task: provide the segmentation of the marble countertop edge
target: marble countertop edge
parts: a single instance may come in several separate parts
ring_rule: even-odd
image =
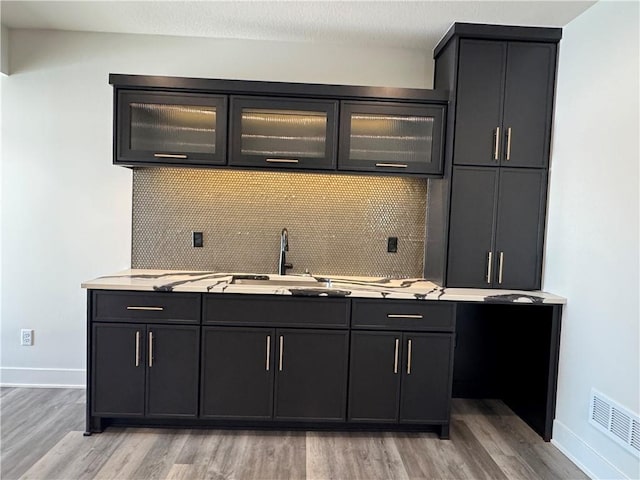
[[[443,288],[428,280],[419,278],[395,279],[372,277],[321,275],[293,275],[281,276],[274,274],[231,272],[128,269],[114,274],[101,276],[81,283],[83,289],[144,291],[245,294],[322,296],[357,298],[437,300],[445,301],[532,304],[566,304],[567,300],[557,295],[541,291],[528,291],[466,288]],[[296,285],[250,285],[232,284],[233,277],[267,277],[272,281],[296,281]],[[321,287],[317,280],[331,280],[331,287]]]

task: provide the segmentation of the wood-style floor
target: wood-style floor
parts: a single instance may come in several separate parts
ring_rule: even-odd
[[[1,463],[0,479],[186,479],[364,479],[586,479],[585,475],[552,445],[544,442],[500,401],[455,400],[450,440],[439,440],[435,433],[370,433],[204,430],[128,428],[110,428],[101,434],[84,437],[84,391],[75,389],[46,389],[2,388],[0,392]]]

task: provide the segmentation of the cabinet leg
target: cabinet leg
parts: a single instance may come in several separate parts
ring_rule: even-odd
[[[94,433],[102,433],[103,429],[103,423],[101,417],[89,417],[86,426],[86,430],[83,434],[83,436],[90,436]]]
[[[447,424],[441,425],[440,428],[440,432],[439,436],[441,440],[448,440],[450,437],[450,426],[448,422]]]

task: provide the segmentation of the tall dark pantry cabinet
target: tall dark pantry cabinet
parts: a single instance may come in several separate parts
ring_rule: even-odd
[[[550,145],[556,67],[557,45],[561,37],[561,29],[551,28],[518,27],[456,23],[434,50],[435,67],[434,88],[449,90],[450,96],[444,175],[443,179],[429,179],[425,277],[447,287],[490,288],[525,290],[540,290]]]

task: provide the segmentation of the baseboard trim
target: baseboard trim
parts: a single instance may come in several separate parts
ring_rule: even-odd
[[[631,480],[627,476],[590,446],[586,442],[560,421],[554,419],[553,430],[553,436],[551,443],[557,448],[566,456],[588,476],[595,480],[599,479],[606,480],[612,479]]]
[[[80,369],[37,368],[11,367],[0,367],[0,386],[9,387],[50,388],[85,388],[86,382],[86,369]]]

